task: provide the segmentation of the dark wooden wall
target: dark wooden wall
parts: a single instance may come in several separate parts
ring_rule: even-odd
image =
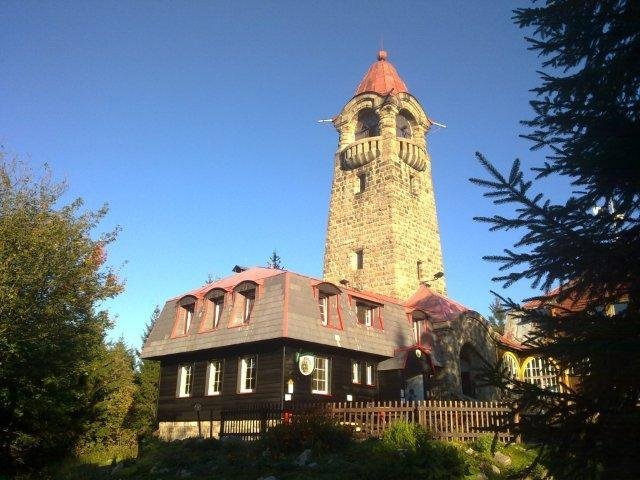
[[[374,386],[365,386],[364,362],[369,362],[375,365],[384,358],[347,350],[288,340],[244,344],[231,347],[173,355],[162,359],[158,411],[158,421],[192,421],[198,418],[193,406],[198,402],[201,406],[201,420],[218,419],[221,411],[236,408],[253,407],[262,403],[278,403],[283,401],[288,379],[294,379],[294,390],[292,401],[308,403],[323,402],[345,402],[347,394],[353,395],[353,401],[369,401],[378,400],[379,379],[376,373]],[[300,373],[295,358],[297,353],[306,353],[330,358],[330,395],[311,394],[311,375],[305,376]],[[257,354],[257,374],[256,393],[238,393],[238,364],[240,356]],[[205,396],[207,362],[214,359],[223,361],[223,378],[221,394],[216,396]],[[192,395],[186,398],[176,397],[179,366],[186,363],[194,363]],[[351,372],[352,359],[360,362],[362,383],[358,385],[352,383]]]

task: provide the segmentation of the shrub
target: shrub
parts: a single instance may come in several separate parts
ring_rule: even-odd
[[[427,443],[430,437],[426,430],[418,424],[410,423],[404,421],[400,421],[395,423],[382,434],[381,441],[381,448],[391,451],[406,450],[410,452],[415,452],[423,445]]]
[[[338,425],[321,413],[294,415],[290,423],[280,424],[269,429],[262,440],[263,446],[276,456],[283,454],[288,454],[310,448],[316,451],[335,451],[344,448],[352,441],[353,435],[351,429]]]

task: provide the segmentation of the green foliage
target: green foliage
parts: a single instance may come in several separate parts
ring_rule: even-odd
[[[129,423],[132,429],[136,431],[139,438],[145,437],[151,435],[156,429],[156,416],[160,371],[160,363],[156,361],[143,359],[139,363],[135,378],[136,389],[134,393],[132,406],[129,417]],[[160,314],[160,308],[156,306],[146,327],[142,339],[143,345]],[[138,358],[140,354],[138,351]]]
[[[570,371],[578,381],[574,389],[565,385],[560,393],[518,381],[509,381],[499,369],[486,373],[489,380],[509,393],[521,422],[504,426],[532,441],[542,442],[541,455],[555,478],[640,478],[640,470],[633,454],[639,450],[640,411],[637,406],[640,390],[640,324],[640,181],[637,163],[640,153],[640,55],[639,3],[628,0],[605,0],[597,2],[577,2],[569,0],[549,0],[537,8],[520,8],[515,11],[516,24],[533,30],[529,48],[541,54],[546,69],[532,105],[536,116],[525,124],[533,128],[527,137],[535,142],[534,149],[545,147],[550,154],[533,168],[538,179],[528,181],[517,159],[508,175],[504,175],[479,153],[478,159],[488,172],[488,179],[472,179],[496,205],[515,207],[511,213],[476,218],[489,224],[491,230],[520,230],[522,237],[502,254],[485,257],[500,264],[501,275],[494,278],[508,286],[523,279],[545,292],[562,285],[557,295],[536,297],[532,308],[522,307],[509,299],[502,302],[533,327],[527,345],[531,354],[553,359],[561,372]],[[535,191],[541,184],[535,180],[558,174],[577,188],[563,199],[552,200]],[[605,306],[625,301],[627,309],[608,316],[603,313]],[[556,305],[563,301],[575,308],[561,308]]]
[[[352,441],[353,435],[350,428],[336,424],[320,412],[305,414],[297,414],[293,416],[290,423],[283,423],[270,428],[262,441],[265,447],[275,456],[286,455],[309,448],[317,452],[326,452],[335,451],[345,447]]]
[[[268,264],[268,268],[277,269],[282,269],[281,258],[277,253],[278,252],[274,249],[271,256],[269,257]]]
[[[92,362],[101,349],[104,333],[109,323],[108,314],[95,308],[100,302],[117,294],[122,288],[113,273],[104,267],[106,246],[115,239],[115,231],[93,241],[91,235],[107,212],[106,207],[94,212],[81,212],[82,201],[78,199],[68,204],[60,204],[66,185],[52,183],[48,171],[43,179],[34,179],[21,163],[5,161],[5,154],[0,153],[0,287],[0,473],[28,467],[36,468],[71,451],[90,414],[90,399],[86,387],[91,375]]]
[[[426,430],[416,423],[409,423],[405,421],[398,421],[385,431],[381,438],[381,444],[382,448],[392,451],[403,451],[416,452],[429,441],[429,436]]]
[[[493,301],[489,307],[491,314],[488,319],[492,323],[494,327],[500,334],[504,334],[505,323],[506,317],[506,311],[498,297],[494,297]]]
[[[68,464],[57,470],[53,476],[55,480],[107,479],[170,480],[185,478],[196,480],[209,480],[213,478],[240,479],[267,477],[272,475],[278,478],[294,480],[403,480],[410,478],[425,480],[451,480],[476,478],[478,473],[482,473],[492,480],[515,478],[524,478],[526,473],[533,480],[543,480],[545,470],[540,466],[528,474],[525,468],[534,459],[536,450],[523,445],[500,446],[501,450],[511,458],[512,464],[507,467],[501,466],[501,474],[497,475],[492,472],[491,466],[496,463],[491,453],[468,453],[468,445],[449,444],[432,440],[425,440],[414,453],[385,449],[380,440],[370,439],[360,442],[351,442],[332,451],[315,451],[312,458],[313,466],[296,466],[294,461],[303,448],[302,444],[288,456],[269,456],[263,442],[221,441],[213,439],[190,439],[181,441],[165,442],[152,438],[142,440],[139,457],[107,466],[101,461],[102,466],[76,463]],[[39,476],[39,480],[50,476]]]
[[[135,358],[133,353],[121,340],[113,345],[104,345],[100,355],[93,359],[87,388],[91,401],[92,412],[90,421],[86,424],[86,431],[79,440],[76,450],[80,455],[85,455],[107,448],[121,448],[127,451],[135,451],[137,444],[136,432],[131,428],[128,418],[136,389],[134,381],[134,362]]]

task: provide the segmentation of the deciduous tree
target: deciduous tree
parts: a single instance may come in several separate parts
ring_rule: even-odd
[[[65,205],[62,200],[66,185],[53,182],[48,172],[40,179],[34,178],[23,163],[6,160],[4,154],[0,152],[0,471],[9,472],[22,467],[38,467],[53,459],[58,459],[72,449],[90,413],[89,402],[86,386],[92,362],[102,346],[105,329],[110,324],[107,312],[97,309],[98,303],[119,293],[122,287],[113,273],[105,266],[106,248],[115,238],[115,232],[105,233],[95,240],[95,230],[107,212],[106,206],[95,212],[83,210],[80,198]]]

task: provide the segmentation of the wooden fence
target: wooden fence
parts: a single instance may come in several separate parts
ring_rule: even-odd
[[[250,409],[221,411],[221,421],[220,436],[235,436],[246,439],[257,439],[272,426],[289,420],[295,416],[312,413],[325,415],[337,423],[351,427],[357,435],[365,437],[379,437],[389,426],[398,421],[418,423],[431,432],[436,438],[446,441],[471,441],[481,435],[486,434],[488,429],[503,425],[511,418],[509,407],[499,402],[445,401],[430,400],[411,402],[354,402],[294,405],[288,405],[283,408],[280,404],[257,405]],[[498,438],[502,441],[514,441],[513,435],[507,430],[498,433]]]

